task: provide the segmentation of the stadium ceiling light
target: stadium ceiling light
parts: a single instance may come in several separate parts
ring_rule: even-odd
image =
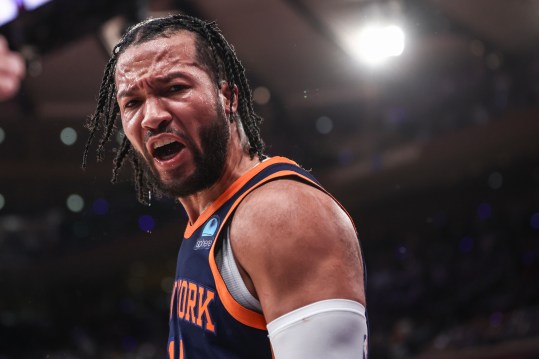
[[[11,21],[15,19],[18,13],[18,10],[17,5],[14,1],[6,0],[0,0],[0,26]]]
[[[52,0],[0,0],[0,26],[12,21],[19,15],[20,9],[24,9],[26,11],[31,11],[51,1]]]
[[[353,54],[365,63],[372,64],[377,64],[381,63],[388,58],[399,56],[403,53],[405,45],[405,35],[403,30],[397,25],[392,25],[372,24],[366,26],[351,36],[348,40],[348,45]]]
[[[29,11],[34,9],[45,4],[46,3],[50,2],[52,0],[23,0],[22,2],[26,10]]]

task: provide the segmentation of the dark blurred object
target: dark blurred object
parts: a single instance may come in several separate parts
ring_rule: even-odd
[[[131,23],[139,22],[146,14],[146,1],[120,0],[115,1],[101,0],[80,0],[76,1],[64,0],[54,0],[32,11],[24,11],[14,20],[0,27],[0,33],[6,37],[14,49],[19,50],[25,46],[30,46],[41,55],[46,54],[66,45],[71,42],[97,30],[105,21],[119,14],[125,17]]]

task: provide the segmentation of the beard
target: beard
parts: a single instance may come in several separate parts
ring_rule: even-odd
[[[151,162],[147,160],[140,154],[136,152],[140,163],[144,163],[143,169],[145,177],[149,187],[158,191],[157,195],[162,194],[174,197],[183,197],[194,194],[208,188],[215,183],[219,179],[223,172],[228,152],[228,146],[230,139],[230,131],[224,110],[220,104],[216,104],[216,121],[205,127],[201,128],[198,134],[201,144],[201,149],[197,148],[192,138],[182,135],[181,136],[185,142],[186,148],[192,152],[195,168],[195,172],[188,176],[181,175],[175,176],[173,180],[165,182],[161,179],[159,174]]]

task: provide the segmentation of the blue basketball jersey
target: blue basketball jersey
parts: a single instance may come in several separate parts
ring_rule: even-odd
[[[282,157],[273,157],[257,165],[233,183],[197,220],[194,224],[187,226],[178,256],[175,282],[172,294],[169,323],[170,327],[168,349],[170,359],[250,358],[263,359],[273,357],[265,320],[262,314],[246,308],[236,302],[229,292],[218,270],[215,259],[215,255],[225,234],[224,228],[228,224],[235,209],[246,195],[256,188],[271,180],[287,177],[296,178],[320,188],[318,182],[307,172],[292,161]]]

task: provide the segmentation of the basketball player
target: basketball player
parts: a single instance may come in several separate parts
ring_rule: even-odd
[[[348,215],[311,175],[288,158],[264,156],[259,130],[260,117],[254,113],[250,90],[241,64],[216,25],[183,15],[147,20],[129,29],[116,47],[106,68],[95,113],[89,120],[90,135],[84,158],[85,163],[90,143],[99,129],[98,158],[102,158],[105,144],[112,137],[118,113],[125,136],[114,160],[113,182],[126,158],[133,167],[139,200],[144,203],[150,200],[149,193],[162,193],[176,197],[186,210],[189,220],[180,249],[170,308],[168,350],[170,358],[271,358],[284,359],[311,358],[366,358],[367,336],[363,265],[356,231]]]
[[[24,78],[25,72],[24,60],[20,54],[16,52],[10,51],[7,41],[4,37],[0,35],[0,101],[8,100],[18,92],[21,80]]]

